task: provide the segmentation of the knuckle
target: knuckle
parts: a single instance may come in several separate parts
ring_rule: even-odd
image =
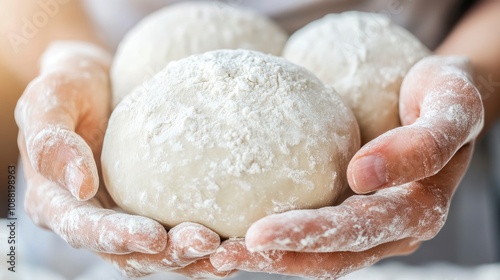
[[[23,95],[28,96],[26,97],[33,96],[37,96],[43,95],[45,96],[59,93],[65,83],[63,82],[66,81],[60,73],[45,73],[47,74],[42,74],[30,82],[25,91]]]
[[[82,84],[69,73],[59,71],[57,72],[51,72],[42,74],[30,82],[23,95],[28,100],[33,102],[42,101],[49,104],[58,104],[58,102],[54,102],[54,99],[61,101],[73,98],[78,95],[78,89]]]
[[[482,113],[483,107],[481,99],[481,95],[478,89],[474,83],[469,77],[463,76],[458,76],[456,79],[457,92],[463,97],[466,98],[465,102],[472,110],[469,112],[478,113]]]
[[[70,246],[75,249],[90,248],[91,248],[79,235],[76,231],[75,233],[65,222],[54,223],[56,222],[52,221],[50,227],[54,232]]]
[[[30,113],[30,109],[33,104],[30,103],[36,103],[36,100],[40,94],[38,93],[45,90],[45,83],[43,77],[38,76],[29,83],[23,93],[20,97],[16,105],[14,114],[17,122],[19,124],[22,126],[25,125],[25,121]]]
[[[96,240],[94,240],[94,250],[98,251],[115,253],[122,252],[127,252],[134,251],[129,248],[129,241],[127,236],[120,235],[120,233],[115,231],[117,229],[104,225],[98,225],[95,230],[96,234]]]
[[[401,157],[401,159],[395,167],[397,172],[394,176],[399,176],[391,179],[397,184],[400,184],[425,178],[436,174],[446,163],[449,152],[444,146],[440,144],[443,136],[439,131],[435,131],[429,128],[419,127],[417,132],[411,137],[407,145],[408,149]]]
[[[443,136],[441,132],[428,129],[424,129],[422,134],[417,137],[418,145],[421,149],[422,153],[420,158],[418,160],[422,165],[423,175],[427,177],[433,175],[439,171],[444,165],[448,152],[443,146],[441,140]]]
[[[404,183],[421,179],[434,175],[443,168],[445,164],[448,160],[452,153],[449,148],[442,144],[446,136],[442,132],[426,127],[417,127],[419,133],[412,133],[413,135],[405,145],[408,148],[401,154],[397,164],[391,164],[391,168],[394,172],[389,173],[390,180],[395,185],[403,184]]]
[[[104,119],[97,121],[95,125],[93,126],[86,127],[85,129],[79,128],[77,132],[93,150],[98,150],[101,145],[102,145],[104,138],[105,133],[107,126],[107,119]]]

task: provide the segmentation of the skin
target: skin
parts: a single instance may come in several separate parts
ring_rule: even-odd
[[[436,51],[439,56],[424,59],[412,68],[404,80],[400,95],[400,115],[403,126],[383,134],[361,148],[349,163],[348,178],[352,190],[359,194],[369,194],[351,196],[338,206],[314,210],[302,210],[268,216],[254,223],[248,231],[245,240],[225,241],[211,259],[213,265],[221,270],[237,269],[304,276],[319,279],[334,279],[355,270],[372,264],[386,257],[411,253],[418,248],[419,243],[435,236],[444,224],[453,194],[466,170],[470,160],[474,142],[480,133],[484,133],[499,116],[500,88],[494,84],[483,84],[486,76],[491,81],[500,81],[500,35],[492,26],[500,25],[500,1],[483,1],[470,12]],[[452,114],[447,114],[449,108],[458,104],[462,105],[461,114],[467,122],[457,122]],[[447,55],[466,55],[470,60]],[[434,115],[432,110],[437,110],[443,114]]]
[[[7,72],[17,77],[19,81],[28,85],[17,103],[15,117],[19,129],[18,142],[27,184],[25,200],[26,211],[35,224],[53,231],[73,247],[91,250],[113,264],[128,276],[135,277],[162,271],[173,271],[192,278],[218,278],[226,276],[230,272],[218,272],[210,263],[208,257],[220,244],[219,236],[207,228],[197,224],[187,223],[181,224],[167,231],[162,225],[148,218],[119,213],[111,209],[116,206],[102,184],[98,170],[103,138],[111,109],[110,98],[110,87],[108,73],[111,55],[95,34],[78,0],[59,5],[59,12],[26,43],[19,45],[18,52],[6,40],[2,40],[0,46],[0,57]],[[11,16],[2,17],[0,24],[2,35],[14,30],[20,34],[21,19],[40,11],[37,1],[1,1],[2,10],[11,12]],[[2,96],[13,100],[15,92],[2,91]],[[33,67],[33,62],[40,59],[40,68]],[[59,40],[78,40],[55,43]]]
[[[355,160],[365,153],[373,152],[386,157],[394,155],[402,164],[394,172],[405,172],[400,176],[389,177],[389,184],[378,191],[367,195],[352,195],[338,206],[312,210],[297,210],[269,216],[258,221],[249,228],[244,240],[223,242],[219,250],[211,256],[212,264],[221,270],[236,269],[293,275],[322,279],[333,279],[372,264],[383,258],[411,253],[418,248],[420,242],[434,237],[444,224],[453,194],[467,168],[472,153],[473,141],[482,126],[483,112],[479,93],[465,74],[465,70],[458,68],[462,63],[453,66],[454,58],[433,57],[422,61],[406,75],[409,82],[414,75],[425,75],[428,83],[421,83],[427,87],[439,87],[443,65],[458,67],[454,83],[457,90],[448,98],[470,109],[472,121],[467,123],[467,133],[463,136],[458,130],[455,138],[448,134],[450,141],[442,149],[439,144],[443,139],[428,142],[421,137],[438,137],[437,132],[449,131],[456,126],[443,120],[437,123],[446,126],[441,128],[426,125],[426,108],[417,104],[427,104],[426,99],[432,100],[434,93],[416,94],[408,84],[403,85],[402,102],[417,100],[402,113],[408,117],[400,128],[386,133],[364,146],[352,160],[348,173],[352,176],[356,170]],[[425,157],[431,148],[441,149],[435,162]],[[419,169],[409,175],[403,163]],[[363,167],[363,175],[370,174],[377,175],[367,167]],[[398,135],[414,136],[401,143]],[[431,174],[438,164],[443,164],[437,173]],[[417,157],[411,154],[414,150],[422,151]],[[421,131],[427,129],[437,129],[431,132]],[[380,152],[385,149],[389,150],[385,154]],[[443,101],[442,106],[451,104]]]
[[[109,81],[106,73],[109,62],[85,51],[78,52],[72,47],[67,47],[68,55],[62,58],[52,54],[47,47],[50,42],[62,39],[82,40],[101,46],[78,2],[70,1],[30,43],[25,45],[22,55],[13,55],[9,45],[0,45],[1,57],[9,72],[25,82],[31,81],[16,107],[16,120],[20,128],[18,141],[27,179],[26,209],[35,222],[54,231],[73,246],[94,251],[129,275],[136,276],[173,269],[190,277],[223,277],[235,269],[305,276],[322,279],[331,279],[371,264],[385,257],[412,253],[422,241],[432,238],[444,224],[451,198],[469,163],[473,145],[483,126],[487,128],[498,118],[499,98],[498,87],[481,84],[484,78],[492,77],[492,81],[500,81],[500,39],[491,26],[498,26],[499,1],[485,1],[465,18],[436,52],[439,56],[424,60],[414,67],[405,79],[401,92],[400,114],[403,126],[381,136],[364,146],[350,162],[347,176],[352,189],[358,194],[347,199],[339,206],[313,210],[303,210],[269,216],[255,223],[249,230],[244,240],[227,240],[218,248],[220,240],[208,229],[195,224],[180,225],[167,233],[162,226],[147,218],[117,213],[111,209],[114,205],[100,183],[97,164],[105,126],[109,111]],[[468,109],[463,112],[469,121],[457,128],[457,123],[445,117],[435,119],[432,110],[439,102],[442,111],[457,103]],[[31,14],[38,9],[32,2],[3,0],[2,6],[21,15]],[[50,98],[57,100],[50,110],[44,110],[46,99],[39,97],[45,92],[50,92]],[[39,73],[30,64],[43,54],[45,58]],[[188,233],[178,237],[175,232],[184,230],[202,237],[203,242],[190,238]],[[98,237],[111,231],[120,237],[104,242]],[[2,32],[10,29],[14,23],[4,19],[1,23]],[[129,224],[148,224],[133,230],[126,228]],[[444,55],[465,55],[470,59],[451,58]],[[197,248],[198,254],[189,253],[189,248]],[[383,231],[392,226],[398,230]],[[297,231],[303,224],[308,227]]]

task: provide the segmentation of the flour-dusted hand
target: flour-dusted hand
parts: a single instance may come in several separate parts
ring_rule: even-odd
[[[467,168],[472,152],[473,142],[482,128],[483,120],[483,109],[480,96],[470,77],[467,60],[454,57],[430,57],[423,60],[413,67],[406,77],[401,90],[400,112],[403,126],[390,131],[368,143],[356,154],[350,164],[348,174],[353,190],[364,193],[380,189],[372,194],[351,196],[338,206],[312,210],[297,210],[269,216],[254,223],[247,232],[245,240],[225,242],[210,259],[219,270],[236,269],[305,276],[321,279],[332,279],[374,263],[385,257],[411,253],[417,248],[420,242],[434,237],[444,224],[452,196]]]
[[[75,248],[84,248],[99,254],[131,277],[171,270],[193,277],[221,277],[229,273],[217,273],[206,258],[220,245],[219,236],[208,228],[195,224],[181,224],[167,232],[162,225],[152,219],[117,212],[110,209],[116,206],[104,187],[99,185],[98,169],[103,137],[110,111],[110,92],[108,72],[110,57],[105,51],[87,43],[75,42],[59,42],[49,47],[42,58],[40,76],[30,84],[21,98],[16,109],[16,119],[20,128],[18,143],[24,168],[27,186],[25,204],[27,213],[36,224],[51,230]]]
[[[245,240],[231,240],[223,242],[220,248],[211,257],[212,264],[221,271],[236,269],[250,271],[255,271],[308,277],[316,279],[335,279],[356,270],[373,264],[386,257],[409,254],[417,249],[421,241],[433,237],[444,223],[452,194],[467,166],[472,152],[472,144],[463,147],[439,173],[432,177],[420,181],[382,190],[370,195],[356,195],[349,198],[339,206],[323,208],[318,210],[297,210],[269,216],[255,223],[248,231]]]
[[[108,72],[111,56],[105,51],[89,43],[61,41],[53,44],[47,49],[41,59],[40,75],[29,84],[19,101],[16,108],[15,115],[23,143],[18,143],[26,146],[27,157],[33,168],[48,179],[67,189],[79,200],[85,200],[94,196],[97,191],[99,183],[98,173],[95,159],[100,155],[103,137],[110,112],[110,89]]]
[[[153,273],[160,271],[171,271],[182,274],[191,278],[223,278],[231,272],[218,272],[210,263],[208,256],[218,248],[220,244],[220,237],[214,232],[205,227],[194,223],[186,222],[180,224],[173,228],[168,232],[169,241],[165,249],[158,254],[148,255],[139,252],[125,255],[121,255],[101,254],[104,259],[108,259],[116,266],[125,272],[128,277],[138,277]]]
[[[390,131],[380,136],[367,144],[358,151],[351,161],[348,168],[348,177],[351,188],[358,193],[366,193],[389,186],[394,186],[428,177],[438,173],[460,148],[477,137],[483,126],[484,112],[481,97],[473,82],[470,64],[465,57],[441,56],[432,56],[422,60],[411,69],[403,81],[400,94],[400,118],[403,126]]]
[[[195,278],[222,278],[231,272],[219,272],[208,262],[208,255],[214,252],[220,244],[219,236],[208,228],[192,223],[183,223],[173,228],[167,233],[164,227],[155,221],[144,217],[119,213],[101,206],[110,202],[109,197],[104,193],[99,192],[97,196],[87,201],[78,201],[70,193],[31,170],[28,162],[25,166],[27,180],[26,205],[28,214],[37,225],[50,229],[74,247],[87,249],[96,252],[104,259],[112,263],[128,277],[137,277],[164,271],[171,271]]]

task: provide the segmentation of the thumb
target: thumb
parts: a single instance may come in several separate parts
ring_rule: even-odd
[[[424,59],[415,65],[406,76],[401,88],[400,105],[400,115],[404,126],[392,130],[378,137],[360,149],[352,159],[348,167],[348,178],[351,188],[358,193],[366,193],[389,186],[398,185],[428,177],[433,175],[443,168],[460,147],[477,137],[483,125],[484,112],[480,95],[468,74],[468,62],[462,58],[456,57],[439,57],[435,56]]]
[[[30,83],[18,102],[15,111],[15,118],[20,130],[19,144],[21,153],[24,153],[35,171],[50,180],[67,189],[79,200],[88,200],[97,193],[99,182],[98,171],[93,152],[100,153],[100,146],[104,132],[105,124],[104,120],[108,120],[109,90],[107,75],[107,67],[110,59],[106,52],[92,45],[83,43],[60,42],[48,48],[42,58],[40,75]]]

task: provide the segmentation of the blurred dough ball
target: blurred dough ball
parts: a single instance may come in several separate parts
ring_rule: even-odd
[[[170,227],[186,221],[201,223],[225,237],[243,237],[251,224],[266,215],[302,208],[316,208],[333,205],[347,188],[346,171],[349,160],[359,148],[359,130],[354,115],[332,88],[326,86],[309,71],[282,58],[246,50],[219,50],[193,56],[173,62],[121,102],[112,113],[105,136],[102,155],[103,174],[107,189],[117,204],[127,211],[152,218]]]
[[[171,61],[180,59],[195,54],[218,49],[248,49],[276,55],[280,55],[288,36],[282,29],[270,20],[249,10],[243,10],[234,8],[216,1],[208,2],[186,2],[168,6],[146,17],[127,33],[118,47],[111,70],[111,75],[113,91],[113,101],[114,107],[136,87],[140,85],[162,69]]]
[[[305,26],[293,34],[287,42],[283,51],[283,56],[293,62],[303,66],[315,73],[323,82],[334,87],[353,111],[360,127],[362,143],[366,143],[381,134],[400,125],[398,106],[400,85],[406,73],[417,61],[430,54],[429,50],[415,37],[406,30],[392,22],[388,17],[379,14],[356,12],[347,12],[339,14],[330,14]]]

